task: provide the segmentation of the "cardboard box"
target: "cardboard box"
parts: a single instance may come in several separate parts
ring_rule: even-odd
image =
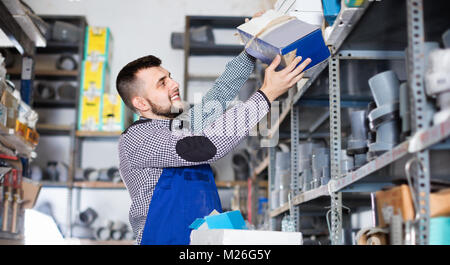
[[[221,229],[213,229],[209,230],[192,230],[190,237],[190,244],[193,245],[303,245],[302,233],[298,232],[263,231],[249,230]]]
[[[302,56],[302,62],[309,57],[312,61],[305,69],[305,71],[313,67],[319,63],[329,58],[330,52],[324,41],[321,30],[318,26],[309,24],[299,20],[293,16],[286,16],[274,10],[269,10],[260,17],[255,18],[241,25],[237,29],[242,41],[246,46],[246,51],[266,64],[270,64],[278,53],[282,56],[282,61],[277,69],[280,70],[290,63],[296,56]]]
[[[109,63],[112,59],[112,48],[113,40],[111,32],[108,27],[103,27],[87,26],[86,30],[85,41],[85,50],[84,59],[87,60],[97,61],[101,61]]]
[[[110,69],[108,63],[99,61],[100,62],[96,62],[88,60],[84,60],[82,64],[81,91],[97,91],[97,94],[100,95],[104,93],[108,93],[110,90]]]
[[[101,109],[102,111],[102,100],[101,96],[94,95],[90,95],[83,94],[81,97],[79,109],[78,126],[78,130],[83,131],[101,131],[102,114]]]
[[[23,178],[22,181],[23,198],[22,198],[24,202],[23,201],[22,207],[25,209],[31,209],[34,207],[40,192],[42,185],[43,184],[36,183],[32,181],[25,178]]]
[[[410,191],[408,185],[402,185],[390,189],[385,191],[380,191],[376,192],[376,199],[378,219],[380,227],[386,227],[389,223],[392,215],[401,214],[403,221],[410,221],[414,219],[414,207]]]
[[[431,193],[429,198],[430,208],[430,217],[449,216],[450,216],[450,189],[445,189],[438,192],[432,193]]]
[[[132,119],[131,115],[132,113],[125,108],[125,105],[122,100],[118,94],[103,94],[103,101],[102,106],[103,104],[102,115],[102,122],[101,127],[102,131],[123,131],[130,124]]]

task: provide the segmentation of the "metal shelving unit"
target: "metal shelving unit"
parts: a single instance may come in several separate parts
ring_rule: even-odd
[[[281,105],[289,105],[281,113],[278,120],[273,124],[269,139],[278,131],[285,118],[290,115],[291,161],[291,202],[274,209],[269,205],[270,226],[272,230],[278,230],[277,224],[282,216],[289,215],[296,223],[297,232],[302,230],[298,225],[301,214],[300,207],[312,204],[320,198],[330,198],[330,212],[329,237],[332,244],[338,245],[343,244],[343,202],[342,193],[354,192],[352,188],[366,178],[408,156],[415,157],[421,162],[421,167],[416,168],[416,173],[413,177],[417,192],[421,193],[416,244],[427,244],[429,236],[429,218],[430,171],[429,152],[430,148],[448,138],[450,134],[450,120],[428,127],[424,120],[427,100],[424,88],[424,50],[423,45],[429,33],[425,32],[427,21],[424,14],[423,0],[407,0],[394,3],[388,1],[378,2],[368,1],[359,8],[343,8],[326,39],[332,55],[327,63],[318,66],[308,79],[304,78],[290,92],[290,96]],[[410,136],[391,150],[384,153],[356,170],[346,173],[340,172],[341,159],[340,154],[343,135],[342,128],[341,108],[366,107],[371,98],[362,96],[342,94],[341,81],[342,74],[340,64],[341,60],[403,60],[407,68],[407,79],[412,96],[411,107],[413,129]],[[331,179],[328,184],[315,189],[304,191],[299,187],[298,156],[299,139],[303,137],[299,132],[299,125],[302,121],[302,115],[298,107],[305,106],[329,107],[329,135]],[[380,12],[387,8],[393,8],[398,13],[400,9],[405,13],[391,19],[396,23],[402,21],[405,26],[399,25],[400,29],[391,29],[394,33],[387,33],[388,36],[381,36],[378,41],[364,32],[372,26],[374,34],[389,27],[393,22],[389,19],[380,24],[381,29],[377,31],[373,24]],[[328,76],[329,98],[304,96],[307,89],[315,84],[320,74],[328,65]],[[275,147],[270,147],[269,152],[269,199],[274,186],[275,170]],[[368,190],[375,191],[390,183],[368,183]],[[413,52],[406,57],[405,48]],[[427,6],[429,12],[433,7]],[[439,5],[442,1],[434,4]]]

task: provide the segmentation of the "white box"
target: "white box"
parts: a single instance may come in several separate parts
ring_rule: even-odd
[[[291,232],[269,231],[248,230],[228,229],[212,229],[208,230],[193,230],[190,235],[191,245],[303,245],[302,233],[298,232]]]

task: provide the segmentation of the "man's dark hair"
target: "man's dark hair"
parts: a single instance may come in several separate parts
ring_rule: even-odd
[[[126,106],[135,112],[137,112],[131,101],[132,97],[136,94],[137,89],[139,85],[137,81],[136,73],[143,69],[154,67],[157,67],[161,65],[161,60],[153,55],[143,57],[139,58],[129,63],[122,68],[117,77],[116,82],[116,87],[119,94]]]

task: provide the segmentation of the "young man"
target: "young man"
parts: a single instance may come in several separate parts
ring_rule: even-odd
[[[298,66],[302,58],[297,58],[282,71],[274,71],[282,59],[278,55],[267,68],[263,86],[245,102],[234,106],[224,113],[203,113],[203,106],[211,101],[218,102],[224,106],[236,97],[239,90],[253,71],[255,59],[244,51],[238,56],[228,63],[224,72],[216,81],[212,88],[205,96],[202,101],[187,112],[190,125],[176,118],[182,111],[183,105],[180,99],[178,83],[172,79],[169,72],[161,66],[161,61],[153,56],[147,56],[136,60],[128,64],[119,72],[116,82],[117,89],[125,104],[130,108],[140,114],[141,118],[124,131],[119,141],[120,174],[130,194],[132,202],[129,215],[131,225],[136,236],[136,244],[189,244],[190,231],[189,226],[195,219],[206,216],[213,210],[222,211],[220,202],[212,171],[209,164],[221,158],[231,151],[247,136],[249,132],[268,112],[272,101],[284,93],[303,77],[302,71],[310,63],[309,58]]]

